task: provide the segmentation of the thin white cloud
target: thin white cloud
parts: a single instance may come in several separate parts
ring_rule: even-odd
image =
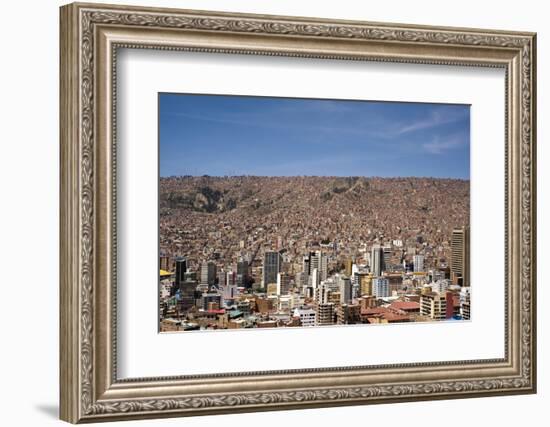
[[[420,130],[430,129],[435,128],[442,125],[449,124],[456,122],[465,117],[463,112],[456,113],[452,113],[448,110],[444,115],[440,110],[432,111],[429,117],[423,120],[418,120],[412,123],[407,124],[403,123],[397,128],[395,133],[398,135],[402,135],[407,133],[414,132]]]
[[[464,137],[455,135],[449,138],[443,140],[439,137],[435,137],[431,142],[425,143],[422,145],[423,149],[429,153],[434,154],[442,154],[450,150],[456,149],[463,146],[467,144],[467,141]]]

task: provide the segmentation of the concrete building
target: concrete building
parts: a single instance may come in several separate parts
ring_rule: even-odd
[[[235,283],[230,285],[226,284],[226,285],[220,287],[222,294],[223,300],[232,300],[236,298],[239,294],[238,288]]]
[[[310,252],[302,258],[302,271],[308,275],[312,275],[314,269],[318,270],[319,281],[327,280],[328,272],[328,260],[327,256],[320,251],[313,251],[315,252]]]
[[[336,323],[340,325],[361,323],[361,306],[358,304],[342,304],[337,307],[336,314]]]
[[[413,258],[413,271],[416,272],[423,272],[424,270],[424,256],[422,255],[414,255]]]
[[[326,325],[331,325],[335,323],[335,304],[327,302],[328,303],[323,303],[317,304],[317,325],[321,326]]]
[[[277,283],[269,283],[265,289],[266,294],[269,295],[277,295]]]
[[[470,288],[468,287],[462,287],[460,291],[460,313],[462,317],[463,320],[469,320],[471,319],[470,310]]]
[[[173,272],[175,264],[174,259],[168,256],[164,255],[160,255],[159,260],[159,268],[166,271]]]
[[[344,262],[344,273],[347,277],[351,277],[352,275],[353,260],[350,258],[346,258]]]
[[[436,292],[441,293],[441,294],[445,293],[448,289],[450,284],[450,281],[446,280],[438,280],[436,281],[429,284],[429,285],[435,293]]]
[[[316,313],[314,309],[309,307],[310,308],[298,308],[294,309],[294,311],[293,315],[300,318],[300,322],[302,326],[306,326],[307,327],[311,326],[315,326],[316,322]]]
[[[422,316],[426,316],[434,320],[446,320],[446,295],[435,292],[423,292],[420,297],[420,313]]]
[[[328,302],[329,301],[330,289],[328,285],[324,282],[316,288],[315,289],[314,297],[317,304],[324,304]]]
[[[291,311],[292,307],[292,296],[290,295],[284,295],[279,297],[278,302],[278,310],[279,312],[288,313]]]
[[[209,261],[201,263],[200,278],[200,284],[204,285],[213,286],[216,282],[216,263]]]
[[[228,271],[226,274],[226,278],[225,282],[227,286],[231,286],[233,285],[238,286],[237,281],[237,275],[236,273],[232,271]]]
[[[309,277],[307,273],[303,272],[297,272],[295,276],[295,283],[296,287],[300,288],[305,287],[308,285],[308,281]]]
[[[317,269],[319,277],[319,282],[327,279],[328,273],[328,261],[327,256],[320,251],[316,251],[311,253],[310,254],[310,262],[309,266],[310,270],[310,274],[315,269]]]
[[[390,296],[389,280],[387,278],[381,277],[375,277],[372,282],[373,294],[378,298],[385,298]]]
[[[374,294],[373,293],[372,282],[373,278],[372,274],[367,274],[369,275],[361,275],[360,278],[360,284],[361,296],[365,295],[369,296]]]

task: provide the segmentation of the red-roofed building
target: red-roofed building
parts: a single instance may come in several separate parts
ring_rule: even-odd
[[[377,308],[361,309],[361,318],[364,323],[389,323],[410,322],[412,316],[408,313],[404,311],[390,308],[388,307],[375,307]]]
[[[420,306],[419,302],[409,301],[395,301],[390,304],[389,308],[393,310],[397,310],[405,312],[410,314],[413,313],[419,313],[420,311]]]

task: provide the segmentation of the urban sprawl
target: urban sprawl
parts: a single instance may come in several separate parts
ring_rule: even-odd
[[[424,178],[248,177],[184,177],[161,178],[160,187],[160,332],[251,328],[304,327],[332,325],[416,322],[470,319],[469,238],[469,181]]]

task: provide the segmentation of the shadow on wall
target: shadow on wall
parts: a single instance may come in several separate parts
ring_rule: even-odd
[[[59,419],[59,409],[57,404],[38,404],[40,405],[36,405],[36,409],[41,412],[50,417],[57,419]]]

